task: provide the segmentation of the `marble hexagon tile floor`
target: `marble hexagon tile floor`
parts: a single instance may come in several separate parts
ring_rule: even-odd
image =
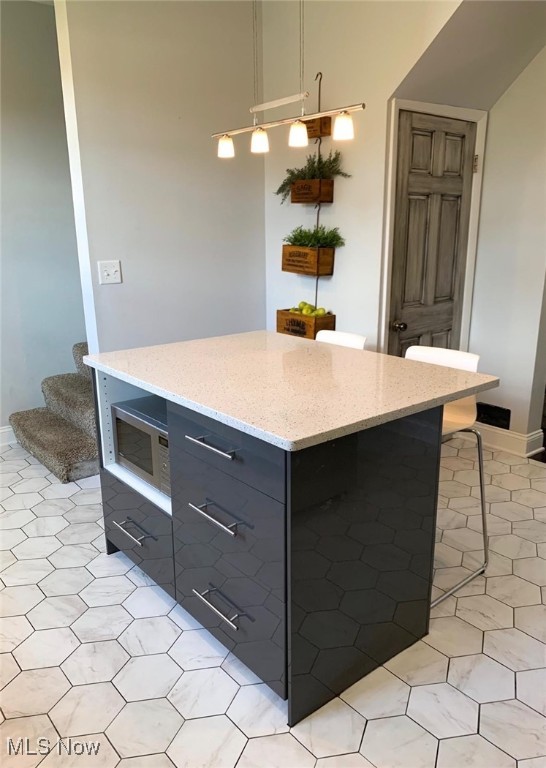
[[[434,609],[430,635],[359,682],[293,729],[286,727],[286,704],[275,696],[123,555],[105,556],[97,478],[63,486],[18,445],[3,449],[0,459],[0,749],[3,765],[53,768],[202,768],[516,768],[546,768],[546,465],[505,454],[486,452],[487,492],[492,559],[487,574]],[[435,590],[446,590],[472,568],[480,556],[480,523],[475,448],[457,438],[443,446],[437,537]],[[8,739],[22,738],[34,747],[36,738],[50,739],[51,754],[6,756]],[[73,755],[58,754],[58,737],[72,737]],[[77,755],[79,742],[100,744],[97,755]]]

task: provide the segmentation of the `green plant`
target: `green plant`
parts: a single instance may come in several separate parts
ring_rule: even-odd
[[[347,178],[351,175],[342,170],[341,165],[341,152],[338,150],[324,157],[317,155],[309,155],[304,166],[300,168],[287,169],[285,178],[277,190],[275,194],[282,196],[281,203],[285,201],[290,193],[291,185],[297,181],[307,179],[331,179],[338,175]]]
[[[337,248],[345,245],[345,240],[339,232],[339,228],[326,229],[322,224],[313,229],[306,229],[301,226],[297,227],[288,235],[284,239],[285,242],[291,245],[303,247],[326,247]]]

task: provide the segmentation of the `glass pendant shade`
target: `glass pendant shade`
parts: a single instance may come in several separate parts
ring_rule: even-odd
[[[263,128],[258,127],[252,132],[251,143],[251,152],[256,154],[265,153],[269,152],[269,142],[267,133]]]
[[[354,127],[351,115],[347,112],[341,112],[336,116],[334,124],[333,135],[333,140],[349,140],[354,139]]]
[[[288,143],[290,147],[308,147],[308,137],[307,128],[304,122],[298,120],[291,124],[289,134],[289,139]]]
[[[235,156],[233,140],[229,135],[225,134],[225,135],[219,138],[218,145],[218,154],[217,152],[219,158],[232,158]]]

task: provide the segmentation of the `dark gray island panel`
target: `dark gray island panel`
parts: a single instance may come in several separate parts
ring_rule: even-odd
[[[295,724],[377,667],[427,634],[431,593],[442,411],[439,407],[288,455],[288,590],[287,611],[289,725]]]

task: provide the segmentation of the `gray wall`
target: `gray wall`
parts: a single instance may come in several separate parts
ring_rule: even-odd
[[[546,101],[541,97],[546,79],[546,48],[544,48],[515,81],[490,112],[485,160],[480,225],[469,349],[481,355],[480,370],[500,377],[500,388],[482,394],[481,400],[512,409],[511,430],[525,434],[540,429],[546,372],[545,364],[546,314],[543,304],[546,272]]]
[[[263,328],[265,324],[264,199],[263,158],[249,154],[249,136],[237,139],[235,160],[219,160],[210,133],[250,123],[249,107],[253,101],[252,68],[252,3],[246,2],[89,2],[67,3],[67,26],[58,18],[62,62],[69,47],[72,69],[63,66],[63,86],[66,94],[73,86],[85,206],[76,206],[76,216],[86,218],[97,328],[99,350],[104,351]],[[97,285],[97,260],[121,259],[123,284]],[[77,127],[69,122],[70,136]]]
[[[10,413],[43,404],[39,383],[45,376],[73,369],[70,345],[85,338],[81,294],[76,247],[59,66],[53,7],[31,2],[1,2],[1,222],[1,380],[0,427],[7,425]]]

